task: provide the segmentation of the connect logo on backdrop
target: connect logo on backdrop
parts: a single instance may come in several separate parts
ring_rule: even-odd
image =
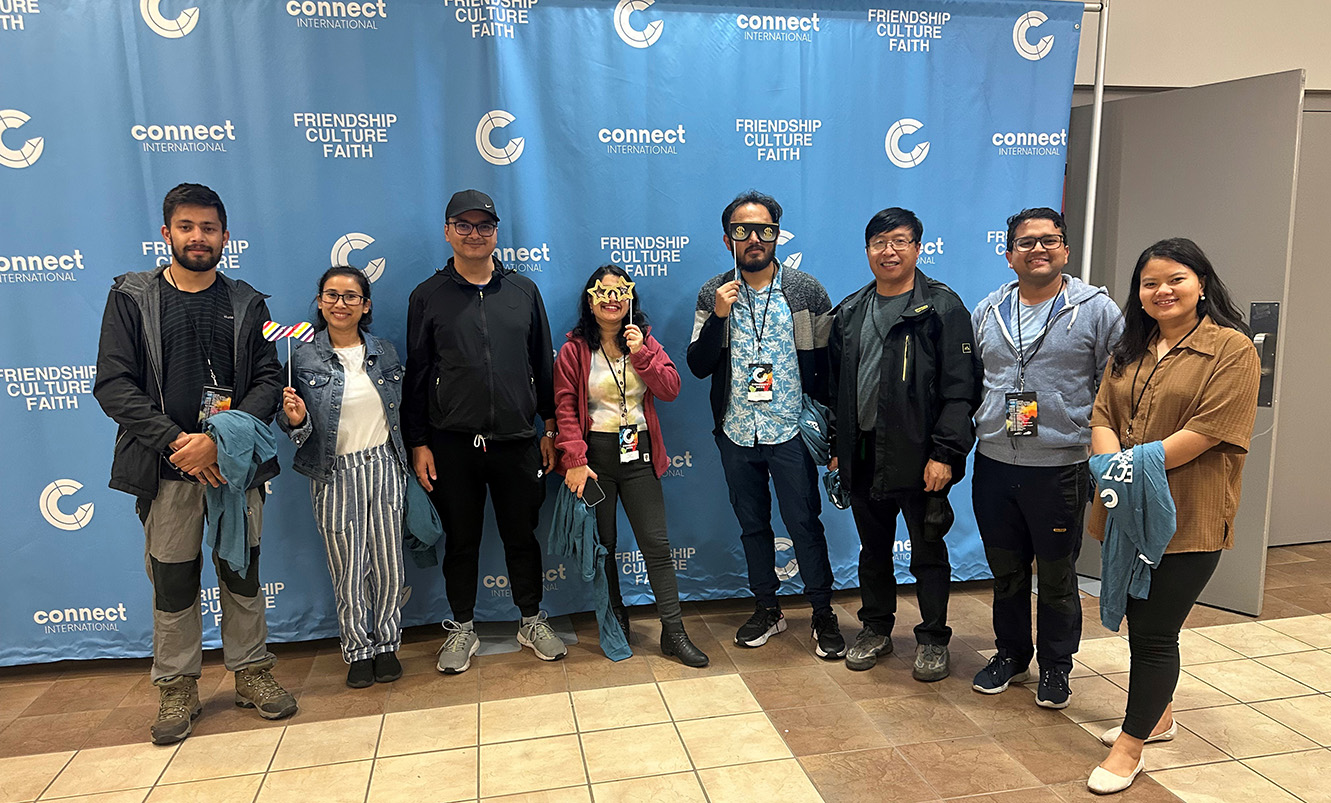
[[[662,129],[632,128],[602,128],[597,132],[598,142],[605,143],[607,154],[634,155],[674,155],[678,153],[678,145],[686,144],[686,132],[682,123],[673,127]]]
[[[21,148],[13,149],[5,145],[3,136],[5,131],[20,128],[31,119],[26,113],[18,110],[0,110],[0,163],[7,167],[18,169],[29,167],[39,159],[44,149],[44,138],[37,137],[26,140]]]
[[[91,397],[93,383],[96,373],[96,365],[53,365],[4,368],[0,368],[0,379],[4,384],[4,394],[10,398],[23,400],[25,410],[29,412],[78,409],[80,396]]]
[[[399,117],[391,113],[331,113],[297,112],[292,115],[294,128],[304,128],[304,137],[307,142],[320,145],[323,158],[373,158],[375,154],[374,145],[389,143],[389,131]]]
[[[184,37],[193,31],[199,20],[199,11],[197,7],[186,8],[175,19],[169,19],[163,15],[160,9],[162,0],[140,0],[140,9],[142,17],[150,29],[162,37],[172,39]]]
[[[1063,156],[1067,143],[1067,129],[1053,131],[995,132],[989,140],[1001,156]]]
[[[82,484],[72,479],[58,479],[47,485],[42,491],[39,498],[39,509],[47,522],[58,529],[66,531],[76,531],[88,525],[94,515],[94,504],[90,502],[80,505],[71,513],[65,513],[58,504],[63,497],[75,494],[83,488]]]
[[[781,262],[783,268],[798,269],[802,261],[802,252],[794,252],[786,256]],[[782,229],[779,233],[777,242],[778,246],[783,246],[795,238],[795,233]]]
[[[517,26],[524,26],[529,23],[531,10],[537,5],[539,0],[443,0],[444,7],[454,9],[453,15],[455,22],[469,28],[472,38],[482,38],[493,37],[514,39]]]
[[[387,18],[388,14],[385,0],[362,2],[329,2],[325,0],[289,0],[285,6],[286,14],[296,18],[297,28],[334,29],[377,29],[376,19]]]
[[[619,0],[614,13],[614,24],[616,32],[622,41],[634,48],[646,48],[656,43],[660,38],[664,25],[663,21],[657,20],[650,22],[644,29],[637,29],[632,25],[631,16],[633,12],[644,11],[652,6],[655,0]]]
[[[31,15],[40,14],[39,0],[0,0],[0,31],[16,31],[25,30],[25,15]]]
[[[929,153],[931,145],[930,141],[924,141],[917,144],[909,151],[903,150],[901,144],[902,138],[914,134],[924,127],[924,123],[912,118],[903,118],[892,125],[885,138],[885,148],[888,158],[895,166],[906,169],[915,167],[922,163]]]
[[[0,282],[14,283],[77,281],[77,271],[84,271],[83,255],[77,247],[72,253],[56,254],[24,254],[0,255]]]
[[[602,236],[599,241],[602,254],[608,256],[609,261],[620,266],[632,277],[666,277],[671,266],[681,264],[683,251],[690,241],[686,234],[665,234],[631,235],[614,235]]]
[[[492,110],[481,117],[476,129],[475,138],[477,148],[481,156],[488,162],[495,165],[504,165],[511,164],[521,157],[526,141],[522,137],[513,138],[503,147],[496,146],[492,139],[492,132],[496,129],[505,127],[514,122],[516,118],[505,110]]]
[[[799,161],[804,148],[811,148],[814,144],[814,136],[823,125],[822,119],[804,118],[773,119],[739,118],[736,122],[735,131],[743,134],[743,145],[755,152],[757,161]]]
[[[512,246],[496,248],[495,254],[505,266],[522,273],[543,272],[545,265],[549,264],[551,259],[549,246],[547,242],[542,242],[539,246],[517,247]]]
[[[683,477],[687,469],[692,469],[693,465],[691,451],[686,450],[680,454],[674,455],[668,455],[667,468],[664,477]]]
[[[363,249],[375,242],[374,238],[366,234],[355,232],[343,235],[335,242],[330,253],[330,262],[333,267],[352,264],[349,260],[351,252]],[[374,283],[383,273],[386,266],[386,259],[381,257],[369,260],[363,270],[369,280]]]
[[[743,32],[744,39],[754,41],[811,42],[813,38],[813,33],[820,31],[820,17],[815,13],[808,17],[738,14],[735,19],[735,26]]]
[[[1012,34],[1014,46],[1017,52],[1022,58],[1032,61],[1037,61],[1047,56],[1052,49],[1054,41],[1054,35],[1048,35],[1041,38],[1035,44],[1031,44],[1027,35],[1030,29],[1037,28],[1047,21],[1047,16],[1040,11],[1032,10],[1018,18],[1014,25]]]
[[[218,123],[134,124],[130,130],[131,136],[142,144],[143,152],[169,153],[192,152],[228,152],[224,143],[236,140],[235,127],[229,119]]]
[[[945,12],[876,8],[867,10],[867,21],[875,26],[876,34],[887,42],[889,51],[910,53],[931,51],[932,43],[942,39],[945,26],[953,15]]]

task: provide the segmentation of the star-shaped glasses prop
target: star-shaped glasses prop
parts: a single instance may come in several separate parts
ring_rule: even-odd
[[[590,295],[593,304],[611,303],[627,301],[633,299],[633,289],[636,283],[611,275],[604,275],[593,286],[585,291]]]

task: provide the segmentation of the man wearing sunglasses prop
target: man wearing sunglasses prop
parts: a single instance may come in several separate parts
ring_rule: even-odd
[[[818,656],[836,660],[845,654],[845,644],[831,606],[832,575],[823,524],[816,466],[800,436],[798,421],[804,394],[824,402],[827,388],[827,313],[832,305],[823,286],[807,273],[780,265],[775,256],[782,208],[773,197],[752,191],[739,195],[722,213],[723,239],[732,266],[703,285],[698,296],[692,337],[687,353],[688,368],[699,378],[711,377],[710,397],[715,426],[714,432],[734,511],[740,524],[750,587],[756,599],[755,612],[734,636],[737,645],[757,648],[788,627],[779,605],[769,480],[775,485],[781,516],[793,544],[804,589],[813,609],[812,634]]]

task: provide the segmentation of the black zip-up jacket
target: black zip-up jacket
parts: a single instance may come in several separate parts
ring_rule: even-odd
[[[876,499],[902,493],[923,492],[923,471],[929,459],[950,465],[954,484],[964,476],[966,457],[975,442],[972,417],[980,398],[982,374],[974,345],[970,313],[952,289],[917,270],[912,295],[904,313],[890,327],[884,341],[875,432],[875,469],[869,495]],[[852,454],[860,435],[857,408],[857,384],[861,335],[867,310],[877,289],[872,281],[837,305],[829,343],[831,368],[832,453],[837,457],[844,487],[850,487]]]
[[[165,412],[161,385],[162,367],[161,313],[158,278],[164,270],[163,266],[150,271],[126,273],[116,278],[108,298],[101,329],[94,394],[104,412],[118,424],[109,487],[145,498],[156,498],[161,461],[182,430]],[[250,414],[269,424],[280,406],[283,383],[282,371],[275,344],[262,338],[261,327],[270,317],[264,296],[244,281],[236,281],[219,272],[216,278],[228,289],[234,314],[235,394],[233,408]],[[261,465],[249,487],[257,488],[280,473],[276,457]]]
[[[452,260],[414,289],[408,302],[407,355],[403,405],[403,425],[406,444],[409,448],[428,444],[430,430],[476,434],[492,440],[516,440],[535,436],[534,417],[554,419],[553,352],[547,316],[537,285],[493,258],[494,272],[485,287],[477,287],[457,274]]]

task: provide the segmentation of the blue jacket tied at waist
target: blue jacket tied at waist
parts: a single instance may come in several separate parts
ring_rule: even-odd
[[[247,574],[250,555],[247,538],[248,523],[246,491],[260,466],[276,456],[275,438],[266,423],[246,412],[230,410],[213,414],[204,423],[204,429],[216,441],[220,473],[226,482],[218,487],[206,486],[205,491],[207,511],[206,544],[235,571],[242,576]]]
[[[1102,572],[1100,609],[1102,626],[1116,632],[1125,614],[1128,596],[1137,599],[1147,599],[1150,591],[1151,569],[1158,565],[1176,529],[1176,510],[1169,488],[1165,468],[1163,443],[1156,441],[1116,453],[1093,455],[1088,462],[1100,496],[1104,501],[1107,513],[1102,555]]]

